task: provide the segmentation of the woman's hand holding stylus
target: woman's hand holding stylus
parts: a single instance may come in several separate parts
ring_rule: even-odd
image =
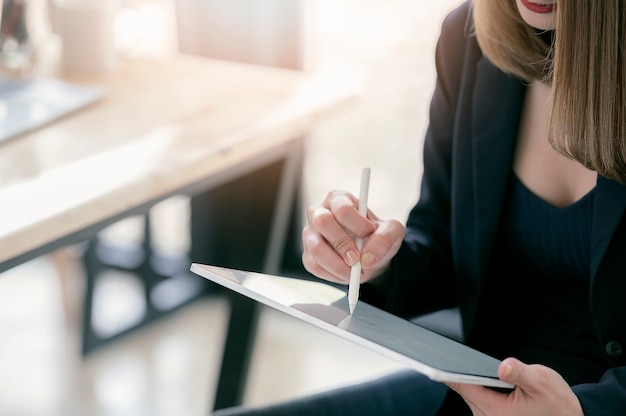
[[[397,253],[405,233],[405,227],[398,220],[382,220],[368,210],[367,218],[358,212],[358,198],[346,191],[333,191],[319,204],[313,205],[307,210],[308,224],[302,231],[303,247],[303,264],[309,272],[321,278],[338,283],[348,284],[351,266],[360,260],[362,268],[362,284],[380,274],[387,266],[391,258]],[[363,238],[363,246],[360,253],[355,242],[356,237]]]

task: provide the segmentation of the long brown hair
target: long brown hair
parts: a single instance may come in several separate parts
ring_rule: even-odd
[[[530,81],[538,80],[552,84],[551,108],[549,126],[549,141],[555,149],[601,175],[626,184],[626,8],[624,0],[560,0],[558,4],[555,41],[551,46],[538,34],[538,30],[528,26],[519,15],[515,0],[474,0],[473,7],[475,32],[482,51],[489,60],[504,71]]]

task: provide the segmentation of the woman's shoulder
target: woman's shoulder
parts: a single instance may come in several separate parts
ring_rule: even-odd
[[[471,31],[473,23],[472,18],[472,0],[467,0],[448,13],[442,23],[441,36],[442,38],[464,43],[472,36]]]
[[[471,17],[472,11],[472,0],[466,0],[457,6],[448,13],[444,20],[444,27],[449,26],[466,28],[468,22]]]
[[[443,21],[440,35],[437,43],[436,60],[437,71],[440,79],[447,85],[450,90],[458,90],[461,81],[462,73],[478,62],[483,55],[473,32],[472,2],[469,0],[462,3],[448,14]]]

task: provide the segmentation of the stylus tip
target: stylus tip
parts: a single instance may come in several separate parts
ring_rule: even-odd
[[[349,328],[352,316],[353,315],[347,315],[337,326],[342,329],[346,330]]]

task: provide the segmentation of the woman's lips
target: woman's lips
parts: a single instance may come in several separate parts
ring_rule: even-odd
[[[556,8],[556,4],[554,3],[535,3],[531,2],[528,0],[521,0],[521,3],[528,9],[534,12],[539,13],[549,13],[553,12]]]

